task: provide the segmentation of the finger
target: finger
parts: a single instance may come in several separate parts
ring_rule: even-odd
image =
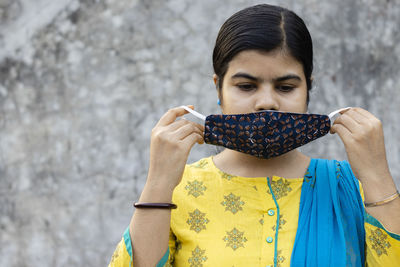
[[[354,119],[357,123],[361,124],[365,124],[367,121],[366,117],[363,115],[357,112],[355,108],[351,108],[353,109],[348,110],[345,114],[349,116]]]
[[[195,123],[189,122],[175,131],[171,133],[173,136],[179,140],[182,140],[194,132],[195,132],[203,136],[203,132]]]
[[[336,124],[331,127],[331,132],[332,134],[337,133],[341,139],[344,144],[346,145],[351,140],[352,134],[346,127],[341,124]]]
[[[165,127],[165,130],[169,132],[173,132],[184,126],[184,125],[191,124],[198,128],[201,131],[199,132],[204,132],[204,125],[202,125],[198,123],[190,121],[184,118],[183,118],[179,120],[174,122],[171,124]]]
[[[183,116],[183,115],[189,113],[184,108],[180,107],[176,107],[169,110],[161,117],[159,121],[156,125],[157,126],[155,127],[168,125],[175,121],[178,117]],[[189,108],[194,109],[194,106],[192,105],[188,105]]]
[[[381,132],[382,128],[382,122],[376,117],[371,113],[364,109],[360,108],[355,108],[355,113],[359,114],[359,115],[364,117],[364,120],[362,124],[368,132],[368,130],[371,131],[372,131],[380,129]]]
[[[198,134],[197,132],[193,132],[181,141],[185,146],[189,146],[191,150],[195,143],[203,144],[204,143],[204,139],[203,139],[202,135]]]
[[[360,124],[346,112],[338,117],[334,122],[333,125],[341,124],[343,126],[348,129],[351,133],[355,133],[360,130]]]
[[[355,107],[357,108],[354,108],[354,111],[368,119],[377,119],[374,115],[366,110],[359,107]]]
[[[164,131],[169,132],[173,132],[180,128],[181,127],[185,125],[189,122],[187,119],[183,118],[178,120],[177,120],[170,124],[166,126],[163,127]]]

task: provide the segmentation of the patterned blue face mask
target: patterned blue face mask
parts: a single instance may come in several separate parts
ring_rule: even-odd
[[[328,115],[312,114],[295,113],[275,111],[263,111],[254,113],[242,114],[231,114],[225,115],[221,114],[205,116],[185,106],[181,106],[186,110],[195,116],[205,121],[204,141],[209,144],[221,146],[258,157],[267,159],[281,155],[325,135],[329,132],[331,125],[331,119],[338,113],[349,108],[344,108],[333,112]]]

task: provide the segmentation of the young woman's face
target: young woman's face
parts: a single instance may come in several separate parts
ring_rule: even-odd
[[[307,87],[302,65],[292,57],[276,51],[265,53],[254,50],[248,50],[238,53],[229,63],[228,68],[223,81],[221,106],[223,114],[231,114],[248,113],[266,110],[271,110],[302,113],[307,112]]]

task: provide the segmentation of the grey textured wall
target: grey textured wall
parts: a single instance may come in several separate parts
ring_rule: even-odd
[[[102,266],[106,265],[132,214],[132,202],[136,200],[145,182],[151,128],[168,108],[183,104],[193,104],[204,114],[217,112],[216,94],[212,81],[211,52],[218,29],[226,18],[241,8],[262,1],[164,0],[143,1],[133,0],[0,0],[0,266]],[[291,8],[304,18],[310,29],[315,43],[315,87],[310,106],[310,112],[327,113],[344,106],[360,106],[369,110],[383,121],[390,167],[397,183],[400,184],[400,77],[399,73],[400,61],[400,3],[396,0],[295,0],[289,1],[269,1]],[[338,137],[330,135],[306,146],[303,150],[315,157],[346,159],[345,152]],[[190,162],[217,151],[212,146],[195,146],[189,158]]]

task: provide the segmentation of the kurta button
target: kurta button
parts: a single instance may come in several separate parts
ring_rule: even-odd
[[[266,242],[271,243],[273,242],[273,238],[271,237],[267,237],[266,240]]]
[[[269,209],[271,210],[267,210],[269,211],[267,212],[269,216],[273,216],[275,213],[273,209]]]

